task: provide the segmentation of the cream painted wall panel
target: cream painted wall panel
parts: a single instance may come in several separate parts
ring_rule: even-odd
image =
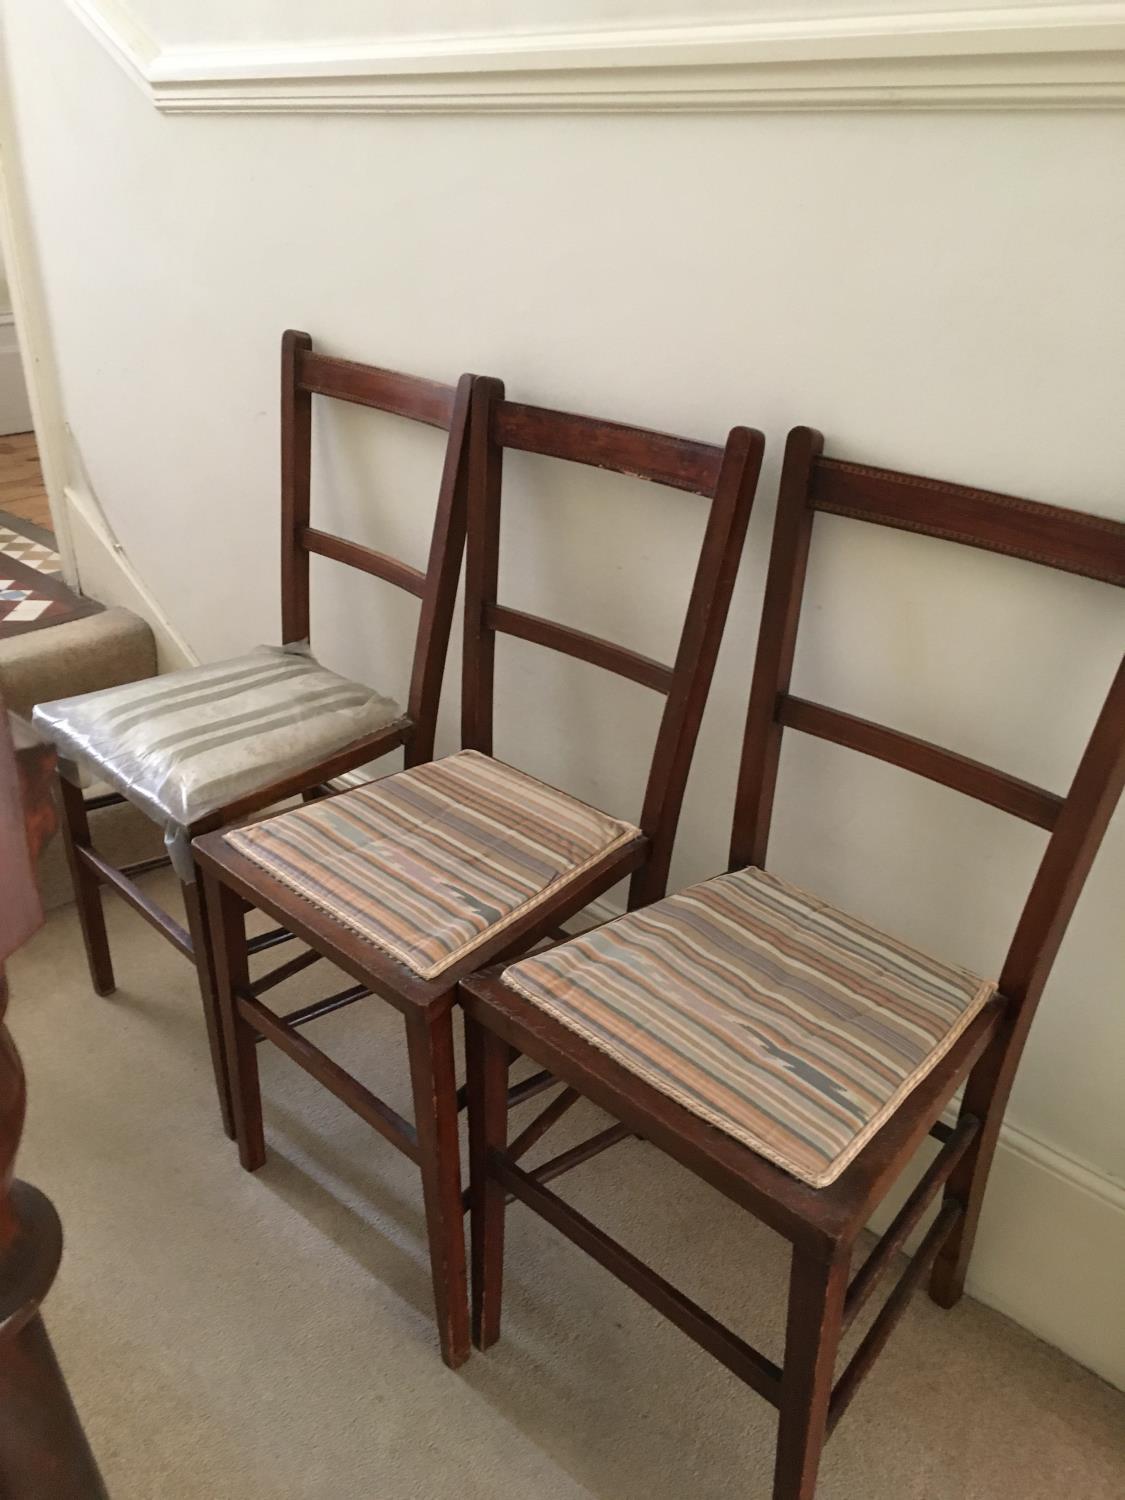
[[[504,376],[511,394],[719,440],[734,421],[762,425],[771,443],[756,516],[687,804],[675,880],[706,874],[722,863],[783,431],[798,420],[821,426],[833,452],[1124,516],[1125,116],[1119,113],[400,119],[161,118],[59,1],[3,0],[16,112],[69,422],[100,504],[140,574],[199,655],[212,658],[276,636],[277,340],[282,326],[305,326],[328,350],[451,379],[466,368]],[[1062,790],[1122,645],[1125,610],[1109,588],[914,538],[828,520],[819,529],[797,690],[940,740]],[[778,869],[924,945],[994,970],[1043,844],[1041,834],[898,773],[812,742],[794,742],[784,770],[774,855]],[[529,462],[512,466],[527,508],[511,507],[502,568],[512,602],[619,635],[652,654],[667,654],[700,513],[688,497]],[[1125,824],[1119,816],[1098,861],[1038,1020],[1010,1116],[1023,1129],[1108,1175],[1125,1176],[1120,1060],[1125,1050],[1120,895],[1125,879]],[[506,642],[499,675],[501,742],[509,758],[625,814],[636,810],[656,704],[641,690]],[[333,443],[318,476],[318,504],[365,540],[421,560],[440,442],[361,413],[325,417]],[[414,606],[325,568],[314,621],[326,658],[401,693]],[[455,744],[456,683],[446,693],[445,747]]]

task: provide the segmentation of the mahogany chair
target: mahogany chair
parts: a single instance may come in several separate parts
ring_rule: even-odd
[[[407,766],[432,758],[438,703],[464,543],[470,375],[454,387],[314,352],[309,334],[290,330],[283,335],[281,370],[281,572],[282,648],[261,648],[245,656],[36,707],[35,726],[59,748],[63,830],[93,987],[100,996],[114,992],[115,980],[101,902],[101,886],[111,887],[196,967],[224,1129],[233,1137],[230,1091],[214,992],[214,970],[203,895],[190,849],[191,838],[294,795],[318,796],[328,780],[354,770],[403,745]],[[312,407],[314,394],[368,407],[444,430],[448,435],[426,572],[312,525],[310,496]],[[321,667],[310,654],[310,559],[315,553],[395,585],[421,600],[407,708]],[[88,811],[129,800],[164,828],[168,855],[117,868],[93,848]],[[187,928],[143,892],[137,878],[171,862],[179,877]],[[292,934],[281,928],[251,939],[253,953],[286,941]],[[81,770],[113,789],[86,801],[80,783]]]
[[[1125,586],[1125,526],[1112,520],[821,457],[820,434],[798,427],[788,440],[743,751],[728,873],[513,965],[463,980],[469,1081],[474,1339],[484,1349],[497,1340],[500,1325],[505,1202],[512,1197],[536,1211],[780,1409],[774,1500],[811,1500],[822,1447],[924,1276],[937,1303],[950,1308],[960,1297],[1001,1120],[1027,1032],[1071,914],[1125,780],[1125,663],[1119,668],[1068,792],[1063,797],[919,739],[791,695],[789,689],[812,523],[821,510],[996,551]],[[783,730],[799,729],[918,773],[1047,829],[1051,835],[996,984],[924,955],[765,872],[765,860]],[[752,1348],[552,1192],[545,1182],[605,1147],[635,1134],[658,1146],[792,1242],[784,1366]],[[620,1123],[532,1171],[518,1165],[535,1124],[508,1146],[505,1095],[512,1048],[532,1058],[568,1091],[592,1099]],[[834,1378],[839,1341],[939,1192],[940,1209],[838,1380]],[[857,1236],[928,1134],[943,1146],[866,1260],[850,1275]],[[941,1116],[960,1085],[965,1089],[955,1126]]]
[[[263,1165],[265,1152],[255,1041],[270,1040],[419,1166],[422,1178],[441,1355],[454,1368],[470,1353],[452,1017],[457,981],[478,965],[526,951],[626,875],[644,896],[660,894],[699,725],[743,544],[764,445],[760,433],[735,427],[724,448],[505,401],[499,381],[477,379],[472,398],[463,688],[465,749],[444,759],[243,828],[195,841],[211,916],[240,1160],[249,1171]],[[674,667],[669,667],[605,640],[501,605],[496,600],[502,453],[505,447],[625,473],[702,496],[708,501],[707,522]],[[666,696],[639,826],[624,823],[492,757],[493,653],[496,632],[518,635],[647,685]],[[404,1016],[415,1120],[406,1120],[297,1031],[301,1022],[371,994]],[[309,953],[252,984],[241,915],[244,900],[270,914],[309,944]],[[283,1016],[263,1004],[262,992],[318,957],[328,958],[355,982],[340,994]]]

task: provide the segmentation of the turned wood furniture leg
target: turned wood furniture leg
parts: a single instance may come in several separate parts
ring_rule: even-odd
[[[415,1118],[430,1251],[435,1306],[443,1361],[451,1368],[458,1368],[469,1355],[468,1299],[458,1132],[457,1088],[453,1050],[452,1009],[453,995],[433,1012],[408,1015],[406,1025]]]
[[[498,1340],[501,1319],[506,1191],[488,1169],[490,1151],[506,1149],[508,1130],[508,1081],[511,1050],[506,1042],[466,1015],[465,1027],[470,1155],[470,1214],[472,1277],[472,1335],[475,1346],[484,1351]]]
[[[249,983],[243,900],[237,894],[211,876],[203,876],[202,900],[210,925],[216,999],[225,1056],[225,1073],[229,1082],[233,1130],[243,1168],[252,1172],[264,1165],[266,1157],[255,1031],[237,1010],[237,990]]]
[[[13,1337],[0,1339],[0,1407],[5,1417],[0,1445],[0,1494],[13,1499],[51,1496],[51,1500],[107,1500],[107,1493],[60,1368],[42,1317],[37,1314]]]
[[[793,1247],[779,1418],[773,1500],[813,1500],[822,1448],[825,1440],[836,1356],[840,1339],[850,1260],[845,1256],[826,1261]]]
[[[103,912],[100,886],[96,877],[81,861],[77,849],[93,847],[82,789],[60,774],[58,778],[64,845],[71,875],[92,984],[97,994],[107,996],[113,993],[116,986]]]
[[[212,1065],[224,1132],[231,1140],[235,1137],[228,1070],[222,1036],[222,1024],[217,1002],[215,971],[200,873],[197,869],[195,881],[180,884],[193,949]]]

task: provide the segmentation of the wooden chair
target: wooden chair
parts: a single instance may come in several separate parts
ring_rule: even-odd
[[[250,1171],[264,1164],[265,1154],[255,1040],[268,1038],[419,1166],[422,1178],[442,1358],[455,1368],[470,1352],[452,1016],[457,981],[477,965],[525,951],[627,874],[639,892],[659,892],[744,538],[761,458],[762,435],[736,427],[723,448],[505,401],[500,382],[477,379],[472,399],[463,697],[465,749],[450,757],[292,812],[195,842],[211,915],[241,1162]],[[626,473],[708,498],[708,517],[675,665],[665,665],[591,635],[500,605],[496,600],[502,449],[511,448]],[[639,827],[620,821],[492,758],[493,650],[497,631],[521,636],[647,685],[666,696]],[[404,1016],[415,1120],[407,1121],[297,1031],[300,1023],[369,994],[388,1002]],[[303,938],[310,952],[251,984],[241,902],[259,907]],[[262,992],[319,955],[329,959],[356,982],[339,995],[282,1016],[263,1004]],[[531,1079],[522,1097],[543,1085]]]
[[[267,648],[243,657],[37,707],[34,723],[69,762],[59,780],[66,846],[93,986],[100,996],[114,992],[115,980],[101,902],[101,885],[111,887],[196,967],[224,1128],[233,1137],[230,1092],[220,1034],[204,900],[190,851],[190,838],[295,795],[316,796],[327,780],[364,765],[402,744],[408,766],[431,759],[439,697],[464,543],[469,375],[454,387],[314,352],[309,334],[289,330],[283,335],[281,397],[281,600],[283,649]],[[311,525],[310,494],[312,399],[314,394],[360,405],[446,430],[448,437],[426,572]],[[322,669],[306,652],[310,632],[309,555],[328,557],[395,585],[421,600],[407,711],[363,686]],[[87,811],[129,800],[164,827],[170,854],[117,869],[94,849]],[[176,867],[187,919],[186,928],[142,891],[137,877],[170,862]],[[73,768],[78,765],[113,790],[86,801]],[[250,941],[255,952],[287,940],[291,934],[280,928]],[[174,739],[184,746],[182,754],[162,748]],[[229,756],[240,758],[232,775]]]
[[[486,1349],[499,1333],[506,1197],[527,1204],[637,1292],[780,1410],[774,1500],[810,1500],[822,1447],[924,1276],[938,1304],[950,1308],[960,1297],[1001,1119],[1035,1007],[1125,778],[1125,664],[1119,669],[1068,793],[1061,797],[927,742],[792,695],[789,690],[811,527],[818,510],[921,532],[1125,586],[1125,527],[1115,521],[821,457],[820,435],[797,428],[788,441],[743,752],[728,873],[549,951],[463,981],[469,1081],[474,1339]],[[1051,836],[996,985],[920,954],[767,873],[764,868],[782,732],[788,728],[814,734],[921,774],[1045,828]],[[719,1323],[547,1188],[546,1181],[596,1151],[635,1134],[658,1146],[792,1242],[784,1365],[780,1367]],[[531,1172],[517,1164],[535,1125],[508,1147],[505,1102],[509,1057],[513,1047],[622,1122]],[[840,1338],[939,1192],[939,1212],[838,1380],[833,1374]],[[928,1134],[943,1146],[866,1260],[849,1279],[856,1237]],[[966,1085],[955,1126],[942,1123],[942,1113],[959,1085]]]

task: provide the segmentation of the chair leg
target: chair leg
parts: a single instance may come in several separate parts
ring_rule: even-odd
[[[488,1171],[488,1156],[493,1149],[503,1150],[507,1147],[508,1125],[507,1093],[511,1050],[503,1040],[467,1015],[465,1023],[470,1155],[470,1188],[472,1287],[472,1339],[478,1349],[485,1350],[498,1340],[501,1320],[506,1195],[502,1186]]]
[[[461,1365],[470,1353],[466,1263],[458,1134],[457,1090],[453,1052],[452,997],[436,1012],[408,1014],[406,1025],[420,1168],[422,1174],[435,1306],[443,1361],[452,1369]]]
[[[104,997],[112,994],[116,987],[104,917],[100,884],[94,874],[81,862],[77,849],[93,847],[82,789],[59,774],[58,780],[62,816],[61,820],[65,851],[69,865],[92,984],[96,993]]]
[[[850,1261],[845,1255],[827,1261],[793,1248],[773,1496],[773,1500],[813,1500],[822,1448],[825,1440],[836,1356],[842,1330],[843,1311]]]
[[[196,869],[196,880],[189,883],[181,881],[181,891],[191,938],[216,1088],[218,1095],[223,1128],[228,1138],[234,1139],[234,1132],[229,1075],[222,1037],[222,1025],[216,998],[215,968],[207,919],[204,894],[201,885],[201,873]]]
[[[980,1213],[1006,1105],[1022,1047],[1005,1028],[995,1038],[971,1072],[964,1091],[960,1114],[975,1116],[981,1123],[976,1138],[948,1180],[942,1200],[959,1202],[965,1210],[937,1256],[930,1278],[929,1290],[932,1301],[949,1310],[961,1299],[975,1239]]]
[[[209,922],[214,966],[215,993],[225,1056],[226,1075],[229,1081],[234,1135],[238,1145],[241,1165],[250,1172],[262,1167],[266,1159],[255,1031],[238,1012],[235,1000],[236,988],[248,984],[248,963],[243,904],[239,896],[210,875],[203,878],[202,898]]]

